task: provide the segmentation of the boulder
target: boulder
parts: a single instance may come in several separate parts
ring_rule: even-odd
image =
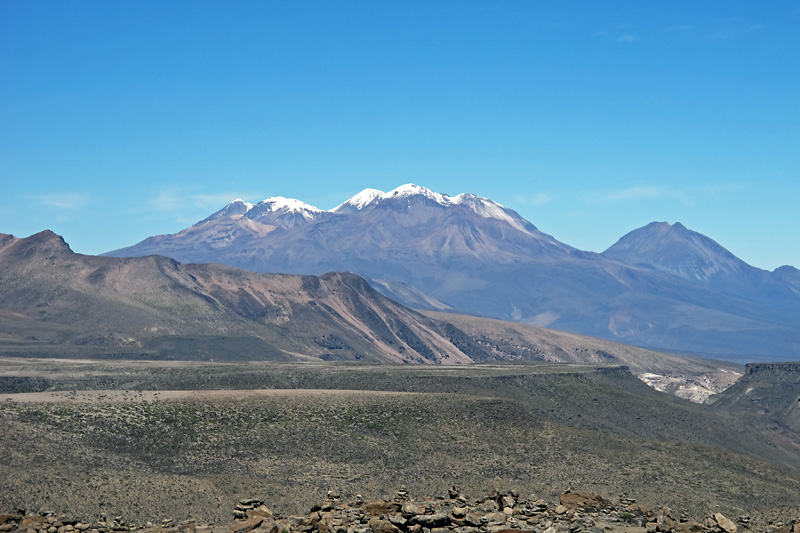
[[[467,513],[463,519],[464,523],[468,526],[477,527],[482,524],[481,519],[483,515],[477,512],[473,511]]]
[[[19,522],[23,520],[24,516],[19,513],[0,513],[0,524],[5,524],[9,522]]]
[[[717,524],[721,529],[727,533],[736,533],[737,527],[732,521],[720,513],[714,513],[713,517]]]
[[[592,492],[576,491],[567,491],[559,497],[560,504],[566,507],[570,510],[575,510],[579,508],[591,511],[598,511],[606,507],[609,502],[597,494]]]
[[[400,528],[406,525],[407,521],[399,512],[395,513],[389,515],[388,518],[391,523]]]
[[[259,527],[263,523],[264,519],[261,517],[254,517],[239,523],[233,526],[229,531],[229,533],[247,533]]]
[[[422,505],[411,502],[407,502],[402,504],[401,509],[402,515],[407,519],[418,515],[422,515],[426,513],[426,506]]]
[[[363,503],[362,507],[367,515],[387,515],[399,512],[404,505],[402,505],[397,501],[375,500],[371,500]]]
[[[433,528],[446,526],[449,522],[449,518],[447,514],[443,512],[437,512],[437,513],[426,515],[416,515],[411,518],[409,522],[420,525],[424,528],[432,529]]]
[[[482,523],[489,525],[502,525],[506,523],[508,517],[509,516],[502,512],[495,512],[491,513],[487,513],[481,520]]]
[[[371,528],[372,533],[397,533],[401,530],[395,526],[388,520],[380,519],[374,516],[369,522],[370,530]]]
[[[684,522],[680,522],[673,524],[673,530],[679,533],[695,533],[707,530],[706,529],[703,524],[692,520],[688,520]]]
[[[246,511],[247,518],[258,517],[267,518],[271,518],[273,515],[272,511],[264,505],[262,504],[257,507]]]

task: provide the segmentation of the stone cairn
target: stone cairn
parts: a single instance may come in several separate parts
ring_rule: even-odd
[[[614,503],[594,493],[570,490],[560,495],[558,505],[550,505],[541,499],[521,498],[516,491],[494,492],[470,503],[455,486],[449,490],[446,497],[413,500],[402,486],[391,499],[367,500],[358,495],[351,502],[343,502],[338,491],[329,491],[325,500],[313,506],[309,514],[302,516],[285,516],[273,513],[260,499],[241,499],[233,511],[233,524],[220,525],[198,524],[192,520],[176,523],[169,518],[158,524],[135,525],[127,523],[120,517],[92,522],[83,521],[46,511],[27,512],[23,509],[0,514],[0,533],[102,533],[134,531],[145,533],[532,533],[604,533],[615,530],[648,533],[733,533],[750,531],[749,516],[738,517],[739,526],[718,512],[699,522],[691,519],[684,513],[676,514],[667,507],[654,511],[640,505],[624,494]],[[789,524],[775,523],[758,530],[764,533],[800,533],[800,518]]]

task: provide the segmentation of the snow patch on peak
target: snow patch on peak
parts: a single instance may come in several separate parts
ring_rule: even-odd
[[[228,204],[220,210],[216,212],[200,222],[202,223],[225,217],[243,216],[252,209],[253,209],[254,205],[241,199],[236,199]]]
[[[245,207],[245,212],[251,209],[256,205],[251,203],[247,202],[240,198],[238,198],[229,203],[227,207],[230,207],[235,205],[237,206],[241,205]]]
[[[461,193],[451,199],[451,202],[456,205],[460,204],[464,204],[474,209],[481,209],[489,211],[498,210],[502,211],[506,209],[504,206],[487,198],[477,196],[477,195],[466,193]]]
[[[437,193],[429,189],[411,183],[400,186],[382,196],[385,198],[393,198],[415,196],[423,196],[443,205],[452,205],[451,199],[448,195]]]
[[[531,233],[525,221],[513,212],[502,205],[487,198],[468,193],[461,193],[454,197],[433,191],[427,188],[411,183],[400,186],[386,193],[376,189],[367,188],[330,211],[336,213],[343,213],[359,211],[370,205],[383,201],[414,197],[423,197],[433,201],[444,207],[451,207],[459,205],[464,205],[483,218],[490,218],[505,221],[522,232]]]
[[[290,225],[295,225],[302,220],[310,221],[315,220],[327,213],[349,214],[361,211],[367,207],[386,201],[399,200],[415,197],[425,198],[445,207],[452,207],[462,205],[481,217],[500,220],[523,232],[530,233],[530,225],[513,211],[492,200],[469,193],[462,193],[452,197],[409,182],[388,192],[370,188],[365,189],[343,203],[327,212],[296,199],[277,196],[268,198],[256,204],[251,204],[239,198],[230,203],[222,210],[211,216],[208,220],[225,216],[243,215],[250,219],[263,223],[274,223],[277,217],[291,216],[294,221]]]
[[[386,193],[376,189],[367,188],[351,198],[342,204],[331,210],[333,212],[340,212],[345,211],[349,208],[359,211],[367,206],[382,200],[387,200],[417,196],[421,196],[432,200],[444,206],[448,206],[453,205],[449,196],[444,194],[437,193],[424,187],[409,183],[396,188]]]
[[[468,206],[475,213],[485,218],[492,218],[502,220],[507,222],[518,230],[530,233],[519,216],[502,205],[490,199],[467,193],[462,193],[451,199],[452,203],[456,205],[460,204]]]
[[[267,198],[257,205],[266,212],[298,213],[310,219],[323,212],[322,210],[296,199],[288,198],[279,196]]]
[[[330,211],[335,212],[341,211],[347,207],[351,207],[357,210],[361,210],[362,209],[376,200],[382,198],[386,193],[376,189],[367,188],[362,191]]]

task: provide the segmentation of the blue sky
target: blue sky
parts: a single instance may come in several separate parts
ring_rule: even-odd
[[[509,206],[555,238],[584,250],[602,251],[627,232],[653,221],[679,222],[714,239],[750,264],[769,269],[788,263],[800,268],[800,6],[795,2],[605,2],[219,1],[101,1],[59,2],[3,0],[0,4],[0,232],[26,236],[47,228],[63,235],[76,252],[98,253],[133,244],[153,234],[177,232],[240,197],[253,202],[281,194],[329,210],[366,187],[389,190],[409,181],[450,195],[469,191]]]

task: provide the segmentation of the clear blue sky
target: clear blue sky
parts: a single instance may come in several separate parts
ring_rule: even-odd
[[[328,210],[368,186],[386,191],[410,181],[449,195],[471,192],[503,203],[564,243],[600,252],[624,234],[651,221],[679,222],[712,238],[749,263],[769,270],[787,263],[800,267],[800,4],[791,1],[549,2],[275,1],[4,1],[0,2],[0,232],[26,236],[47,228],[63,235],[78,253],[99,253],[132,244],[151,235],[177,232],[239,197],[253,202],[282,194]]]

